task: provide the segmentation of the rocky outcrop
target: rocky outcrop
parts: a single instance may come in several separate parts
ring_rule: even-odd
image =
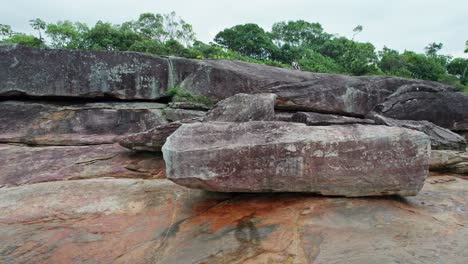
[[[29,184],[43,182],[106,177],[139,178],[143,178],[152,179],[165,177],[165,165],[161,155],[146,153],[134,153],[117,145],[72,146],[31,147],[0,144],[0,186],[9,186]]]
[[[160,57],[128,52],[80,51],[37,49],[15,45],[0,45],[0,96],[15,96],[19,95],[38,96],[56,96],[93,98],[100,97],[117,98],[127,100],[143,99],[152,100],[166,96],[168,88],[179,87],[196,95],[206,96],[216,101],[224,99],[239,93],[248,93],[271,92],[279,95],[276,107],[304,111],[338,113],[363,116],[393,93],[411,90],[422,90],[453,91],[457,88],[433,82],[390,77],[374,76],[356,77],[341,75],[310,73],[236,61],[222,60],[194,60],[171,57]]]
[[[4,101],[0,103],[0,142],[11,142],[40,145],[83,145],[112,143],[120,135],[142,132],[167,122],[163,115],[162,109],[165,105],[154,103],[118,103],[114,102],[75,104],[70,105],[39,102]]]
[[[465,263],[466,257],[468,223],[466,191],[468,187],[466,180],[448,176],[430,177],[418,196],[401,199],[392,197],[378,198],[357,198],[353,199],[320,197],[303,194],[221,194],[188,189],[163,180],[119,179],[97,179],[44,183],[12,188],[0,188],[0,263],[7,263],[169,263],[360,263],[432,263]]]
[[[373,76],[358,77],[350,76],[326,74],[314,74],[313,78],[306,81],[279,85],[271,88],[267,91],[278,95],[276,106],[278,109],[325,113],[339,114],[353,116],[364,116],[372,110],[376,105],[385,101],[391,95],[409,89],[413,90],[418,89],[450,91],[455,91],[456,88],[433,82],[418,80],[413,80],[393,77]]]
[[[163,149],[167,177],[174,182],[187,187],[227,192],[309,192],[327,195],[356,196],[398,194],[404,196],[416,195],[422,186],[428,170],[430,145],[429,139],[423,133],[407,129],[381,126],[331,126],[311,127],[296,123],[270,122],[219,123],[203,123],[185,124],[167,139]]]
[[[400,120],[385,117],[374,113],[369,116],[375,120],[377,124],[391,126],[400,127],[417,130],[422,132],[429,136],[431,141],[431,145],[432,149],[444,149],[459,150],[463,150],[467,147],[467,143],[465,139],[461,136],[447,129],[445,129],[427,121]]]
[[[261,121],[270,121],[275,119],[275,110],[274,110],[276,95],[272,94],[238,94],[223,100],[217,103],[212,110],[209,111],[204,121],[236,122]]]
[[[448,129],[458,131],[468,131],[468,93],[458,92],[410,92],[395,96],[390,98],[376,107],[377,111],[383,115],[391,118],[405,120],[425,120]]]
[[[167,58],[152,56],[130,52],[78,51],[47,49],[38,49],[9,44],[11,45],[0,45],[0,96],[15,96],[19,95],[38,96],[83,97],[87,98],[106,97],[125,99],[155,99],[165,96],[167,88],[175,85],[170,77],[171,66]]]
[[[436,171],[443,171],[455,173],[460,174],[468,174],[468,152],[464,151],[442,150],[432,150],[431,153],[431,158],[430,169]]]
[[[293,122],[303,123],[310,126],[318,126],[335,125],[358,124],[374,124],[375,122],[370,119],[366,119],[351,117],[336,115],[327,114],[323,114],[311,112],[298,112],[292,115],[291,120]]]

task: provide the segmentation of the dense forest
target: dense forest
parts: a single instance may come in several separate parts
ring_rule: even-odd
[[[32,35],[14,31],[9,25],[0,24],[0,43],[16,43],[29,46],[46,48],[88,50],[134,51],[160,55],[169,55],[200,59],[231,59],[282,67],[291,67],[291,62],[298,62],[302,70],[326,73],[339,73],[353,75],[387,75],[436,81],[458,86],[468,92],[468,59],[439,54],[443,43],[431,43],[426,46],[424,54],[406,50],[402,53],[386,47],[378,52],[373,44],[356,41],[355,37],[364,29],[359,25],[355,27],[351,38],[325,32],[321,24],[300,20],[275,23],[269,32],[257,25],[252,23],[233,26],[218,33],[213,42],[207,44],[197,40],[192,26],[173,13],[167,14],[143,13],[136,20],[117,24],[100,21],[91,27],[84,23],[65,20],[54,23],[48,23],[38,18],[29,21],[31,26],[37,33]],[[464,52],[468,52],[468,42]]]

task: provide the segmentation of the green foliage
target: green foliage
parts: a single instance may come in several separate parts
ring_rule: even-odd
[[[206,96],[202,96],[194,95],[187,91],[183,89],[179,86],[174,86],[176,87],[169,88],[167,92],[166,93],[167,96],[172,97],[172,101],[175,102],[188,102],[206,105],[206,106],[210,107],[214,104],[212,100]]]
[[[13,43],[31,47],[41,48],[46,47],[42,40],[39,39],[31,35],[28,35],[20,33],[16,33],[10,37],[1,41],[3,43]]]
[[[243,25],[239,25],[223,30],[216,35],[214,41],[223,47],[239,53],[239,54],[257,59],[269,59],[276,48],[269,33],[265,32],[262,28],[255,24],[245,24]]]
[[[454,58],[447,66],[448,73],[453,75],[459,78],[460,82],[464,85],[468,85],[468,59],[462,58]]]

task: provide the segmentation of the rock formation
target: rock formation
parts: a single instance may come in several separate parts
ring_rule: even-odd
[[[375,122],[370,119],[366,119],[351,117],[337,115],[327,114],[323,114],[311,112],[298,112],[293,114],[291,118],[291,122],[296,122],[303,123],[310,126],[334,125],[358,124],[374,124]]]
[[[51,50],[0,44],[0,263],[375,263],[466,263],[467,225],[466,176],[446,173],[468,174],[467,153],[458,137],[446,128],[467,137],[467,98],[454,87],[434,82],[379,76],[358,77],[297,71],[235,61],[219,60],[196,60],[122,52]],[[305,191],[343,196],[394,194],[415,195],[422,186],[429,165],[428,138],[416,129],[427,133],[435,150],[430,153],[430,169],[434,170],[417,196],[402,199],[390,196],[375,198],[333,198],[300,193],[247,194],[210,192],[186,188],[165,179],[167,166],[170,179],[186,186],[227,191]],[[387,121],[384,126],[367,124],[374,111]],[[168,163],[163,160],[161,148],[169,136],[165,149]],[[282,120],[290,123],[272,121],[252,122],[252,120]]]
[[[431,141],[431,145],[432,149],[466,150],[467,144],[466,140],[461,136],[447,129],[445,129],[427,121],[400,120],[385,117],[377,114],[371,114],[370,117],[375,120],[377,124],[391,126],[402,127],[416,130],[424,133],[429,136]]]
[[[422,186],[427,173],[429,161],[430,142],[425,134],[408,129],[380,126],[325,126],[309,127],[302,124],[279,122],[264,122],[220,123],[203,123],[185,124],[167,139],[163,149],[167,177],[174,182],[188,187],[227,192],[310,192],[328,195],[358,196],[398,194],[405,196],[416,195]]]
[[[236,122],[259,121],[270,121],[275,119],[275,110],[274,110],[276,95],[272,94],[238,94],[223,100],[217,103],[212,110],[209,111],[204,121]]]

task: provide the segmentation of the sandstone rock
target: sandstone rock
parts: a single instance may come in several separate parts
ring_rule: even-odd
[[[166,180],[100,179],[43,183],[13,188],[0,188],[0,263],[242,263],[464,263],[466,259],[468,214],[463,208],[468,206],[467,196],[468,181],[448,176],[428,178],[433,184],[426,184],[418,196],[401,199],[392,197],[356,199],[316,197],[305,194],[236,194],[230,195],[192,190],[175,185]]]
[[[374,113],[369,116],[375,120],[377,124],[391,126],[402,127],[415,130],[420,131],[428,135],[431,141],[431,145],[432,149],[442,149],[463,150],[467,147],[467,143],[465,139],[461,136],[447,129],[445,129],[427,121],[400,120],[385,117],[381,115],[375,114]]]
[[[468,131],[468,93],[458,92],[411,92],[395,96],[377,106],[376,110],[383,115],[392,118],[404,120],[426,120],[442,127],[452,130]]]
[[[122,137],[118,139],[118,143],[122,146],[128,149],[136,151],[141,151],[160,152],[162,147],[166,141],[166,138],[176,131],[183,123],[188,123],[200,121],[199,119],[187,119],[178,121],[158,126],[154,128],[144,132],[127,135]]]
[[[281,121],[288,122],[292,122],[292,116],[296,113],[292,112],[275,112],[275,121]]]
[[[128,52],[80,51],[38,49],[9,44],[0,46],[0,96],[26,95],[31,96],[99,97],[118,98],[127,100],[140,99],[157,99],[166,96],[166,90],[177,86],[196,95],[206,96],[216,101],[224,99],[239,93],[249,93],[270,92],[280,95],[276,107],[302,111],[344,113],[364,116],[377,104],[383,102],[385,98],[396,92],[419,90],[455,91],[454,87],[428,81],[412,80],[392,77],[374,76],[354,77],[342,75],[322,74],[285,69],[230,60],[194,60],[172,57],[160,57]]]
[[[444,171],[461,174],[468,174],[468,152],[464,151],[442,150],[432,150],[431,153],[431,158],[430,169],[436,171]]]
[[[161,155],[149,153],[134,153],[119,146],[110,144],[111,145],[79,146],[62,146],[40,147],[32,147],[8,145],[0,145],[0,186],[7,186],[29,184],[41,182],[107,177],[140,178],[165,178],[165,165]]]
[[[416,195],[422,186],[427,173],[429,161],[430,141],[423,133],[407,129],[393,127],[356,125],[350,126],[333,126],[311,127],[296,123],[272,122],[220,123],[203,123],[185,124],[168,138],[162,150],[166,164],[166,172],[168,179],[187,187],[226,192],[309,192],[327,195],[357,196],[398,194],[404,196]]]
[[[211,109],[212,108],[202,103],[188,102],[171,102],[167,105],[170,107],[175,109],[179,109],[196,110],[206,111]]]
[[[376,123],[373,120],[367,119],[358,118],[343,116],[327,114],[323,114],[311,112],[297,112],[291,118],[292,122],[303,123],[310,126],[333,125],[357,124],[372,124]]]
[[[205,117],[206,113],[206,111],[193,110],[181,109],[167,108],[162,112],[164,112],[164,116],[167,120],[172,121],[178,121],[186,119],[201,118]]]
[[[70,105],[65,105],[37,102],[4,101],[0,103],[0,142],[13,142],[44,145],[83,145],[112,143],[118,135],[142,132],[159,125],[167,123],[163,115],[162,109],[165,105],[154,103],[94,103]]]
[[[409,87],[413,90],[419,87],[426,89],[430,89],[448,91],[455,91],[456,88],[438,83],[426,81],[405,79],[401,78],[377,76],[366,76],[360,77],[326,74],[313,74],[309,80],[301,82],[284,84],[271,87],[268,91],[278,95],[276,106],[277,109],[302,111],[362,116],[370,112],[376,105],[384,101],[388,97],[394,93],[399,93]]]
[[[272,94],[237,94],[233,96],[223,100],[217,103],[212,110],[209,111],[205,119],[207,121],[236,122],[261,121],[270,121],[275,119],[275,113],[274,108],[276,95]]]
[[[167,58],[152,56],[130,52],[82,51],[47,49],[39,49],[10,44],[8,45],[0,45],[0,90],[0,96],[16,95],[47,96],[87,97],[91,98],[100,97],[108,97],[124,99],[155,99],[165,96],[167,88],[175,85],[170,78],[170,65]]]

